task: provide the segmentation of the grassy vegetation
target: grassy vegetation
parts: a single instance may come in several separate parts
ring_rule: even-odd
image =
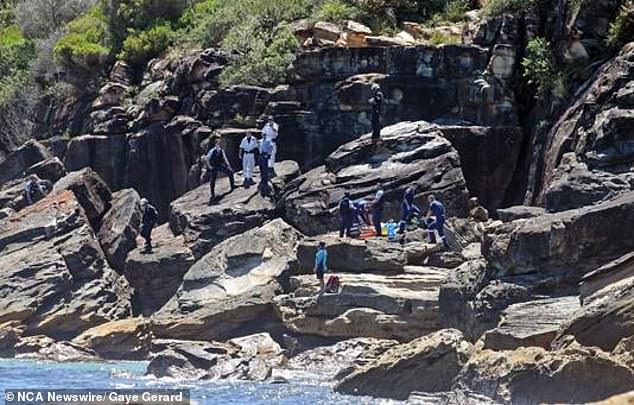
[[[618,14],[610,26],[609,33],[606,41],[609,48],[614,51],[618,51],[626,44],[634,40],[634,0],[627,0],[622,4]]]
[[[98,67],[106,61],[111,52],[110,43],[110,34],[108,28],[108,20],[100,7],[93,7],[88,13],[70,22],[68,26],[68,33],[61,38],[54,47],[54,55],[60,63],[70,65],[79,64],[87,68]]]

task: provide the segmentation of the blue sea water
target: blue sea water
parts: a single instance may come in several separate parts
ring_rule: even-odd
[[[374,399],[345,396],[334,393],[331,386],[323,383],[290,379],[290,384],[275,384],[244,382],[188,382],[159,379],[144,376],[147,363],[143,362],[70,363],[58,363],[21,360],[0,360],[0,397],[4,403],[4,389],[142,389],[150,388],[179,389],[190,389],[191,397],[196,404],[289,404],[377,404],[386,402]]]

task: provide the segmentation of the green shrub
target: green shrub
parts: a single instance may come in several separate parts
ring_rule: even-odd
[[[613,22],[611,23],[607,39],[608,46],[614,51],[620,50],[623,46],[629,42],[634,41],[634,0],[626,0],[622,5],[618,14]]]
[[[439,31],[434,31],[428,40],[429,43],[436,46],[440,45],[455,44],[461,43],[461,37],[444,33]]]
[[[464,20],[466,12],[470,10],[470,4],[469,0],[454,0],[447,3],[443,16],[445,20],[451,22],[456,23]]]
[[[337,0],[326,0],[316,11],[313,16],[314,21],[321,21],[338,22],[344,20],[357,20],[360,16],[360,11],[356,6]]]
[[[0,28],[0,78],[7,76],[13,75],[20,71],[27,70],[30,62],[35,54],[35,49],[32,42],[23,36],[19,28],[15,24],[4,28]]]
[[[284,81],[286,72],[290,64],[294,61],[299,44],[289,24],[283,24],[278,27],[270,38],[265,34],[257,34],[248,38],[250,43],[248,52],[237,59],[222,72],[220,79],[224,85],[239,83],[259,85],[274,85]],[[225,41],[227,46],[233,47],[233,41],[241,42],[234,36],[228,36]]]
[[[485,14],[491,16],[499,15],[505,12],[511,13],[524,12],[529,10],[534,9],[540,5],[540,0],[488,0],[484,9]]]
[[[21,70],[13,73],[13,74],[0,77],[0,111],[10,108],[18,97],[31,83],[31,78],[27,70]]]
[[[68,33],[61,38],[54,47],[54,54],[57,60],[63,64],[79,64],[87,67],[101,64],[107,59],[111,52],[107,19],[102,11],[99,7],[95,7],[86,14],[72,21],[68,26]]]
[[[144,31],[132,32],[123,42],[122,50],[117,57],[133,64],[142,64],[155,57],[168,48],[173,42],[175,35],[169,23],[163,23]]]
[[[535,87],[538,96],[545,96],[551,93],[555,86],[561,83],[561,78],[558,74],[556,67],[552,50],[549,43],[543,38],[539,37],[529,41],[527,48],[527,52],[522,64],[524,71],[524,76],[528,81],[529,84]]]

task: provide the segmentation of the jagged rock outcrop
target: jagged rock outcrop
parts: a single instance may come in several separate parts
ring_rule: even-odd
[[[58,193],[64,190],[69,190],[73,192],[78,202],[82,207],[91,224],[94,229],[98,230],[101,225],[101,221],[102,217],[110,207],[110,202],[112,197],[111,190],[96,172],[89,168],[86,168],[79,171],[72,172],[56,183],[55,184],[52,193]]]
[[[67,338],[75,336],[84,330],[101,323],[126,317],[131,314],[129,286],[126,281],[115,273],[108,265],[82,206],[76,196],[70,191],[62,191],[48,197],[0,222],[0,266],[3,270],[0,274],[0,317],[1,321],[17,320],[26,325],[28,334],[40,333],[57,338]],[[88,195],[97,194],[93,189]],[[82,183],[89,188],[91,183]]]
[[[102,359],[123,360],[142,360],[146,359],[150,352],[151,348],[152,335],[150,329],[150,324],[147,320],[140,318],[131,318],[127,319],[105,323],[85,331],[81,334],[73,339],[71,343],[90,349],[99,355]]]
[[[417,339],[405,344],[391,348],[375,360],[366,365],[359,368],[339,382],[335,388],[337,392],[354,395],[367,395],[375,397],[384,397],[404,400],[408,398],[411,393],[416,391],[431,392],[438,392],[449,391],[453,381],[469,358],[473,350],[473,346],[465,340],[459,330],[445,329]]]
[[[190,341],[159,341],[158,346],[164,347],[154,357],[148,366],[147,374],[157,377],[169,377],[192,380],[202,379],[207,380],[241,380],[264,381],[270,378],[272,374],[272,367],[277,366],[286,361],[281,348],[267,332],[258,334],[230,340],[225,343]]]
[[[142,215],[140,205],[140,198],[137,192],[132,189],[126,189],[113,194],[110,203],[111,207],[102,219],[98,235],[99,240],[109,263],[114,269],[121,273],[123,272],[128,253],[136,247],[136,241],[141,223]]]
[[[547,214],[527,220],[516,221],[499,226],[487,233],[483,247],[483,253],[498,279],[505,281],[517,280],[530,289],[553,290],[576,286],[585,273],[596,268],[602,264],[634,249],[634,238],[629,224],[633,219],[634,193],[628,193],[603,203],[596,205],[554,214]]]
[[[180,286],[186,273],[195,262],[194,256],[184,242],[183,237],[173,235],[168,225],[166,224],[154,229],[152,234],[154,250],[150,253],[144,251],[143,242],[138,243],[139,248],[131,251],[125,264],[125,277],[134,289],[133,300],[133,311],[144,316],[149,316],[158,310],[174,296]]]
[[[634,77],[634,44],[628,44],[620,54],[600,69],[587,89],[558,121],[548,134],[545,148],[535,148],[533,160],[532,176],[529,180],[529,192],[526,202],[543,205],[550,211],[561,211],[603,201],[621,193],[631,190],[632,177],[628,165],[634,161],[634,155],[630,146],[634,117],[631,113],[632,100],[631,96]]]
[[[272,332],[279,324],[272,311],[273,298],[287,286],[292,264],[295,260],[295,248],[300,236],[297,231],[280,219],[276,219],[260,228],[253,229],[228,239],[218,245],[194,264],[184,277],[182,285],[170,301],[153,315],[153,329],[156,336],[161,337],[216,340],[238,336],[250,330],[268,330]]]
[[[242,187],[242,180],[236,175],[236,189],[231,193],[228,178],[219,176],[216,185],[216,196],[222,196],[218,202],[209,205],[210,190],[208,185],[200,186],[170,204],[170,214],[169,218],[170,226],[175,235],[182,235],[186,243],[190,248],[197,259],[209,252],[213,246],[230,237],[263,225],[268,220],[274,218],[276,206],[275,201],[270,198],[262,197],[255,185],[249,188]],[[299,168],[295,162],[284,161],[276,164],[275,170],[278,175],[279,179],[273,181],[274,186],[278,181],[290,181],[299,174]],[[260,182],[256,175],[254,182]],[[278,183],[276,189],[283,185]]]
[[[424,268],[407,267],[402,275],[385,275],[338,273],[343,286],[339,294],[329,294],[316,298],[318,285],[314,275],[300,276],[290,282],[298,288],[290,295],[284,295],[274,298],[276,311],[286,327],[296,333],[329,337],[349,338],[361,336],[389,339],[409,340],[439,329],[438,320],[438,289],[445,276],[442,272]]]
[[[596,349],[575,346],[567,349],[550,352],[540,348],[519,348],[513,351],[504,351],[498,352],[487,350],[476,352],[469,360],[457,378],[457,387],[481,393],[500,403],[583,403],[604,399],[612,395],[619,394],[630,390],[634,383],[634,372],[623,364],[613,359],[606,353]]]
[[[53,157],[43,145],[34,140],[30,140],[8,155],[5,160],[0,162],[0,185],[17,178],[21,178],[28,168],[36,164]]]
[[[570,297],[550,298],[531,301],[511,305],[501,313],[501,319],[497,327],[486,332],[483,337],[483,347],[492,350],[513,350],[520,347],[540,347],[549,349],[561,326],[574,317],[574,313],[580,308],[579,298],[575,296]]]
[[[23,337],[15,346],[15,357],[19,359],[26,359],[40,361],[67,362],[78,362],[95,361],[98,357],[96,353],[91,350],[68,341],[56,341],[48,336],[40,335]]]
[[[405,122],[382,129],[383,146],[374,151],[369,135],[342,146],[328,157],[325,165],[312,170],[290,184],[284,195],[284,217],[307,235],[325,234],[339,227],[336,207],[346,191],[350,191],[353,198],[371,197],[376,191],[377,183],[382,182],[386,193],[385,200],[384,218],[400,219],[400,205],[405,187],[415,183],[418,187],[416,200],[423,210],[427,204],[424,199],[425,195],[434,194],[445,204],[449,216],[465,216],[468,194],[462,173],[458,154],[436,127],[425,122]]]

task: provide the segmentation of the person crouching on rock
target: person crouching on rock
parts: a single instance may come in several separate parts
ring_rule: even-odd
[[[232,192],[235,188],[234,179],[234,173],[232,169],[225,153],[221,146],[221,138],[216,138],[214,147],[209,152],[207,156],[207,166],[209,170],[210,198],[209,202],[212,203],[215,199],[215,185],[218,172],[224,172],[229,178],[231,190]]]
[[[261,178],[260,184],[259,188],[262,196],[267,196],[270,191],[268,182],[269,180],[269,161],[271,154],[273,150],[273,144],[268,135],[264,130],[262,133],[262,138],[260,142],[259,151],[259,166]]]
[[[245,188],[247,188],[254,183],[252,178],[255,167],[255,154],[258,147],[258,142],[256,138],[249,132],[241,141],[239,153],[239,157],[242,161],[243,165],[244,184]]]
[[[434,196],[430,194],[428,201],[430,205],[426,218],[426,225],[428,230],[431,243],[436,243],[435,230],[441,238],[445,248],[449,248],[444,232],[445,216],[445,209],[442,203],[436,200]]]
[[[340,227],[339,237],[342,238],[345,236],[350,237],[350,229],[352,228],[354,208],[351,199],[349,192],[345,192],[344,196],[339,203]]]
[[[36,175],[30,175],[25,184],[24,190],[24,194],[27,204],[27,205],[31,205],[39,201],[47,196],[51,192],[52,188],[52,183],[48,180],[43,180],[39,179]]]
[[[152,253],[152,248],[151,237],[152,231],[158,220],[158,213],[155,207],[150,204],[146,198],[142,198],[140,202],[141,209],[142,213],[142,223],[140,235],[145,239],[145,244],[144,253]]]
[[[315,260],[314,271],[319,282],[320,286],[318,297],[320,297],[324,294],[325,290],[324,275],[327,270],[327,260],[328,256],[325,242],[321,241],[320,240],[317,251],[315,255]]]
[[[404,233],[409,222],[413,216],[420,217],[422,214],[420,210],[414,203],[415,193],[416,189],[416,185],[412,185],[405,190],[402,203],[402,219],[401,219],[399,232],[400,234]]]

